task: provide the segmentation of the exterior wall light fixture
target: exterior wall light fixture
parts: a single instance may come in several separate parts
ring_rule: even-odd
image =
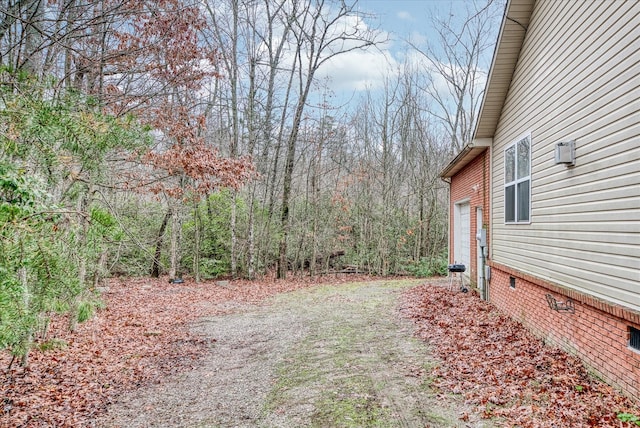
[[[563,164],[567,166],[575,166],[575,141],[571,141],[563,142],[556,143],[555,150],[555,164]]]

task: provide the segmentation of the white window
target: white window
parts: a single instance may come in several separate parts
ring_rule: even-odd
[[[530,223],[531,193],[531,175],[530,171],[531,163],[531,136],[527,135],[510,146],[506,148],[504,155],[505,163],[504,177],[505,181],[505,223]]]

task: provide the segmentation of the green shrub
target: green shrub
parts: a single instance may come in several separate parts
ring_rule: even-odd
[[[214,278],[224,276],[230,274],[230,264],[228,260],[204,259],[200,259],[200,272],[203,278]]]
[[[406,267],[407,272],[417,277],[422,277],[445,276],[448,274],[448,261],[445,255],[434,258],[422,258],[417,262],[412,263]]]
[[[631,423],[640,426],[640,417],[637,416],[633,414],[627,413],[618,413],[616,418],[622,422]]]

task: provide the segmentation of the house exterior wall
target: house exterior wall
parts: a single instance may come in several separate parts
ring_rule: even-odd
[[[493,261],[557,285],[635,310],[640,310],[640,55],[638,44],[640,37],[640,2],[572,2],[538,1],[535,5],[512,81],[494,137],[492,171],[493,199],[491,229],[492,237],[491,257]],[[531,221],[527,224],[505,224],[504,149],[526,133],[531,135]],[[576,141],[576,165],[572,167],[554,164],[555,143],[570,140]]]
[[[450,189],[450,213],[454,213],[456,203],[460,201],[468,200],[470,207],[470,225],[469,229],[470,237],[470,266],[467,266],[467,274],[472,285],[476,286],[477,270],[477,249],[475,236],[477,228],[476,208],[483,208],[483,222],[488,228],[489,218],[489,170],[490,166],[489,149],[487,149],[473,160],[463,169],[451,178]],[[449,259],[453,264],[454,260],[454,234],[451,233],[449,239]],[[454,231],[454,216],[450,215],[449,231]]]
[[[536,335],[549,344],[557,346],[582,359],[588,367],[612,385],[624,391],[636,400],[640,400],[640,353],[628,346],[629,326],[640,329],[640,315],[623,307],[609,304],[576,292],[571,292],[502,265],[492,263],[492,276],[490,286],[490,300],[499,308],[524,325]],[[575,312],[557,311],[551,309],[545,300],[548,293],[558,301],[565,302],[569,298],[574,300]],[[510,277],[515,278],[515,288],[510,287]]]
[[[582,358],[586,364],[612,384],[640,400],[640,352],[628,346],[631,328],[640,329],[640,47],[640,2],[616,2],[596,1],[576,2],[536,1],[512,81],[493,140],[492,155],[492,196],[489,299],[499,308],[521,322],[540,337]],[[531,135],[531,222],[505,225],[504,150],[523,135]],[[572,167],[554,164],[555,143],[571,140],[576,141],[576,164]],[[561,301],[572,299],[575,303],[575,313],[555,311],[546,302],[547,293]],[[516,288],[510,287],[512,277]]]

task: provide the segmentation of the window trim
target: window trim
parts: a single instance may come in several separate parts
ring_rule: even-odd
[[[503,153],[503,172],[502,170],[504,203],[503,218],[504,224],[509,225],[531,224],[532,196],[532,176],[531,172],[532,166],[532,140],[531,131],[521,135],[504,148]],[[529,150],[528,154],[529,162],[527,174],[525,177],[517,178],[518,167],[517,144],[521,141],[528,138],[529,142]],[[518,184],[529,181],[528,206],[527,220],[518,220]],[[515,148],[514,181],[506,182],[506,153],[510,148]],[[514,198],[514,221],[507,221],[507,188],[513,186]]]

